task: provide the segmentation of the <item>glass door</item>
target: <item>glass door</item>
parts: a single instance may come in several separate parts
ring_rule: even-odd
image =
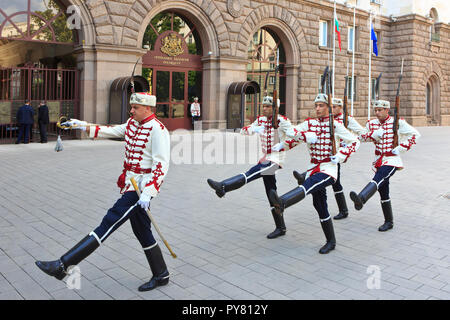
[[[154,89],[152,93],[156,95],[157,101],[156,116],[166,125],[169,130],[173,130],[180,128],[190,129],[192,128],[189,108],[191,98],[189,95],[188,90],[190,86],[188,76],[190,71],[182,71],[160,70],[155,68],[149,81]]]

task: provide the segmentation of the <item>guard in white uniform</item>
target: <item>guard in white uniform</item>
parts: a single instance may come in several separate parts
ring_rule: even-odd
[[[337,215],[332,218],[336,220],[347,218],[348,214],[348,209],[344,193],[343,188],[340,181],[341,167],[341,163],[338,163],[338,174],[336,182],[332,186],[339,211]],[[359,137],[367,132],[365,128],[360,125],[351,115],[347,115],[347,129],[351,132],[355,134]],[[334,120],[344,125],[344,116],[342,111],[343,105],[342,99],[337,98],[333,98],[332,108],[333,108]],[[303,183],[306,177],[306,172],[300,174],[299,172],[294,170],[293,174],[300,186]],[[342,142],[341,146],[344,146]]]
[[[133,230],[143,249],[150,266],[153,275],[150,281],[139,287],[139,291],[146,291],[168,283],[169,275],[161,250],[153,236],[151,229],[151,222],[145,211],[150,205],[150,200],[158,195],[162,183],[168,171],[170,158],[170,138],[168,130],[156,117],[152,110],[156,105],[156,97],[147,93],[133,93],[130,98],[131,112],[132,116],[125,124],[114,126],[100,126],[90,125],[86,122],[74,119],[62,124],[86,131],[93,138],[125,138],[125,160],[123,166],[123,171],[117,182],[122,196],[107,213],[104,217],[100,225],[59,259],[55,261],[36,261],[37,266],[46,273],[61,280],[66,276],[68,266],[77,265],[94,251],[118,228],[129,218]],[[133,176],[142,191],[139,198],[130,181]]]
[[[198,97],[194,97],[194,102],[191,104],[190,109],[192,120],[192,124],[194,129],[194,124],[199,118],[200,120],[201,113],[200,104],[198,101]]]
[[[275,144],[275,130],[272,126],[272,108],[273,98],[269,96],[263,97],[263,115],[258,117],[252,124],[241,129],[241,134],[247,135],[251,135],[255,133],[259,134],[263,153],[263,157],[259,160],[258,164],[254,166],[246,172],[227,179],[220,182],[209,179],[207,181],[210,187],[216,191],[217,196],[222,197],[228,192],[237,189],[250,182],[263,177],[266,194],[268,198],[270,190],[276,190],[276,183],[275,172],[282,167],[285,157],[285,150],[290,147],[282,147],[286,138],[286,131],[291,127],[291,123],[289,119],[282,115],[278,115],[278,134],[280,139],[280,143]],[[283,216],[275,213],[270,198],[269,202],[275,223],[275,230],[266,237],[272,239],[286,234],[286,228]]]
[[[391,202],[389,195],[389,180],[396,171],[404,168],[400,154],[406,152],[415,144],[420,135],[418,131],[410,125],[403,119],[399,119],[398,126],[399,145],[393,149],[394,137],[394,119],[389,116],[390,102],[383,100],[379,100],[374,102],[375,113],[377,118],[368,121],[366,125],[367,133],[362,136],[362,141],[367,142],[373,142],[375,145],[375,160],[373,163],[373,169],[376,173],[372,180],[367,184],[359,194],[352,191],[350,197],[354,203],[356,210],[361,210],[364,204],[378,191],[380,195],[382,209],[385,219],[385,223],[379,227],[378,231],[386,231],[393,228],[393,218]]]
[[[287,135],[293,138],[285,140],[285,146],[290,148],[294,145],[300,142],[306,142],[310,153],[311,161],[306,174],[306,180],[299,186],[281,196],[277,195],[276,191],[271,191],[270,195],[270,199],[274,205],[276,213],[282,214],[285,209],[302,200],[310,193],[313,197],[313,204],[319,215],[322,228],[324,232],[327,243],[318,251],[322,254],[327,253],[335,248],[336,242],[332,221],[327,206],[326,187],[334,184],[338,176],[338,168],[337,164],[347,161],[350,155],[356,151],[359,147],[360,143],[357,137],[346,129],[340,122],[334,122],[334,131],[337,154],[332,154],[332,142],[330,131],[329,113],[327,104],[328,100],[328,96],[321,93],[315,98],[315,106],[317,118],[309,118],[297,126],[288,131]],[[340,145],[340,140],[344,143]]]

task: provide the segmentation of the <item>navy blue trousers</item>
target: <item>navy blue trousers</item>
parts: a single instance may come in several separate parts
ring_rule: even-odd
[[[372,182],[376,183],[378,192],[379,192],[381,201],[386,201],[390,199],[389,194],[389,179],[393,176],[397,169],[396,167],[390,166],[383,166],[379,167],[372,180]]]
[[[47,124],[45,123],[40,123],[39,121],[39,129],[41,142],[47,142],[48,138],[47,137]]]
[[[299,187],[304,189],[305,195],[311,194],[313,198],[313,205],[316,210],[317,211],[321,221],[329,220],[330,216],[327,205],[327,200],[326,187],[334,184],[335,182],[334,178],[328,175],[321,172],[319,172],[312,175],[304,181],[304,183]]]
[[[18,136],[16,142],[20,143],[20,140],[24,139],[23,140],[24,143],[28,143],[30,139],[30,135],[32,127],[32,124],[21,124],[19,125],[19,129]]]
[[[267,197],[271,206],[273,206],[269,198],[269,193],[271,189],[277,190],[276,183],[275,173],[280,167],[279,165],[273,162],[269,161],[264,161],[266,162],[261,162],[249,169],[244,175],[246,178],[246,183],[253,181],[262,177],[264,184]]]
[[[120,199],[117,200],[113,207],[108,210],[101,223],[91,234],[95,236],[100,243],[104,242],[107,238],[125,222],[129,219],[134,233],[144,250],[145,250],[152,246],[156,243],[151,230],[151,222],[146,212],[138,205],[137,205],[130,210],[131,207],[135,205],[139,198],[136,192],[125,192]]]

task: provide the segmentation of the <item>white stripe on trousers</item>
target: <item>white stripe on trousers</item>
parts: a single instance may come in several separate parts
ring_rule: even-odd
[[[243,173],[244,177],[246,177],[246,181],[255,175],[263,172],[264,171],[268,170],[269,169],[275,165],[276,165],[276,163],[272,163],[269,167],[262,168],[262,169],[252,174],[248,177]]]
[[[391,178],[390,177],[393,173],[395,171],[396,167],[393,167],[392,171],[377,184],[376,181],[372,180],[370,181],[373,182],[376,184],[377,188],[377,191],[379,186],[385,179]]]
[[[127,216],[129,212],[135,208],[137,204],[137,202],[127,210],[120,219],[113,224],[103,236],[100,240],[102,241],[107,237],[110,232],[114,227],[114,226],[122,220]]]
[[[317,183],[310,188],[311,189],[306,190],[303,185],[299,186],[302,187],[305,191],[305,195],[312,189],[318,185],[326,181],[332,177],[330,175],[328,178]]]

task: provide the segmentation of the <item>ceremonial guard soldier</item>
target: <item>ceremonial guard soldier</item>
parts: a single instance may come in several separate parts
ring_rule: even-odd
[[[338,205],[339,213],[332,218],[337,220],[346,218],[348,215],[348,210],[344,193],[343,188],[340,181],[341,169],[341,164],[339,163],[336,165],[338,166],[337,177],[336,182],[332,186],[337,204]],[[346,119],[345,123],[347,124],[346,128],[350,131],[355,134],[359,137],[363,134],[366,133],[366,129],[359,124],[352,116],[346,115]],[[332,99],[333,104],[332,108],[333,110],[334,120],[344,125],[344,115],[342,111],[343,105],[342,99],[336,98]],[[300,174],[299,172],[294,170],[293,174],[300,186],[304,181],[306,176],[306,172]],[[343,142],[341,146],[345,146]]]
[[[169,275],[161,250],[153,236],[151,229],[151,221],[145,211],[149,208],[151,199],[156,197],[169,168],[170,154],[170,139],[168,131],[165,127],[156,117],[151,108],[156,106],[156,97],[147,93],[133,93],[130,98],[131,112],[132,116],[125,124],[114,126],[104,126],[90,125],[86,122],[74,119],[60,125],[86,130],[91,138],[125,138],[125,160],[123,165],[124,169],[117,182],[121,192],[122,196],[107,213],[104,217],[100,225],[60,258],[55,261],[36,261],[37,266],[46,273],[60,280],[64,279],[68,267],[79,263],[94,251],[118,228],[129,218],[133,231],[140,243],[150,266],[153,276],[149,281],[139,287],[139,291],[146,291],[168,283]],[[130,181],[133,177],[142,191],[139,198]]]
[[[379,227],[378,231],[386,231],[393,228],[393,217],[390,197],[389,194],[389,180],[396,171],[404,168],[400,154],[409,150],[416,142],[420,135],[418,131],[410,125],[403,119],[398,120],[398,127],[394,118],[389,115],[390,101],[378,100],[373,103],[376,119],[369,120],[366,125],[367,133],[362,136],[362,140],[366,142],[373,142],[375,145],[375,160],[373,163],[373,170],[376,172],[373,178],[363,189],[359,194],[352,191],[349,196],[354,203],[356,210],[361,210],[364,204],[378,191],[380,195],[381,205],[385,220],[384,224]],[[395,128],[396,126],[398,129],[398,134],[401,139],[396,147]]]
[[[286,132],[291,126],[290,120],[284,116],[278,114],[278,126],[277,133],[281,142],[275,144],[275,130],[272,125],[273,103],[273,98],[270,96],[265,96],[262,103],[263,109],[263,115],[259,116],[252,124],[241,129],[241,134],[247,135],[251,135],[255,133],[259,135],[264,156],[259,160],[258,164],[249,169],[248,171],[219,182],[209,179],[207,181],[210,187],[216,191],[217,196],[222,197],[228,192],[237,189],[250,182],[262,177],[268,199],[270,190],[276,190],[276,182],[275,173],[283,164],[285,156],[284,149],[280,150],[286,137]],[[269,199],[269,203],[272,210],[272,214],[275,224],[275,230],[271,233],[267,235],[267,238],[272,239],[286,234],[286,228],[284,219],[282,214],[276,214],[273,209],[273,205]]]
[[[200,104],[198,101],[198,97],[194,97],[194,102],[191,104],[190,109],[191,114],[192,118],[192,123],[194,129],[194,127],[195,121],[199,120],[201,115],[201,111]]]
[[[330,127],[330,118],[328,106],[328,96],[323,93],[319,93],[315,100],[315,107],[317,118],[309,118],[297,126],[288,131],[288,136],[293,138],[285,140],[284,145],[289,148],[301,142],[306,142],[308,147],[311,158],[311,163],[307,169],[306,180],[299,186],[279,197],[274,189],[270,194],[270,199],[275,208],[275,212],[279,214],[283,214],[284,210],[305,198],[306,195],[312,194],[313,198],[313,204],[319,215],[322,228],[326,238],[326,244],[318,251],[322,254],[327,253],[335,248],[336,242],[332,221],[327,206],[326,187],[335,183],[338,176],[338,168],[337,164],[347,161],[350,155],[358,149],[360,143],[357,137],[346,129],[340,122],[335,122]],[[334,155],[332,149],[339,147]],[[335,135],[330,134],[332,127]],[[344,143],[339,146],[339,139]],[[333,141],[335,141],[335,147],[333,148]]]

